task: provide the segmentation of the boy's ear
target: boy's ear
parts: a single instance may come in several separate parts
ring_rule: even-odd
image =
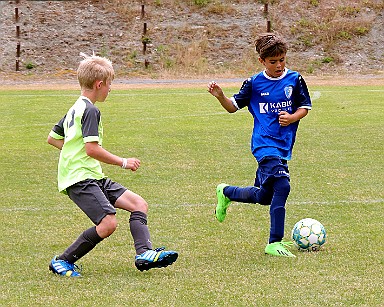
[[[103,83],[104,82],[100,80],[96,80],[98,81],[95,81],[96,89],[100,89]]]
[[[264,64],[264,60],[260,57],[259,56],[258,61],[262,64]]]

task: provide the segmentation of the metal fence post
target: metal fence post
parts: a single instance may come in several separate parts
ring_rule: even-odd
[[[143,32],[142,39],[143,49],[142,51],[144,56],[146,55],[148,39],[147,34],[147,22],[144,22],[143,28]],[[141,11],[141,19],[144,19],[145,17],[145,0],[142,0]],[[144,63],[145,68],[148,68],[149,64],[149,61],[145,56]]]
[[[19,18],[20,20],[19,14],[19,10],[18,3],[19,5],[19,0],[16,0],[15,15],[16,33],[17,42],[16,51],[16,57],[15,70],[18,71],[20,70],[20,56],[21,50],[20,35],[20,31]]]

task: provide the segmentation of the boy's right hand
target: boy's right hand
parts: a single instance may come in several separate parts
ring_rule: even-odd
[[[221,104],[224,109],[225,109],[230,113],[236,112],[238,110],[237,109],[234,105],[230,99],[225,96],[223,91],[221,87],[214,81],[211,81],[208,85],[208,92],[214,96]]]
[[[223,96],[223,92],[221,88],[215,81],[211,81],[208,85],[208,92],[211,93],[214,97],[218,97]]]

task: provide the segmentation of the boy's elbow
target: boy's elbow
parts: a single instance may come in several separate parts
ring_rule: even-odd
[[[85,146],[85,151],[88,156],[93,157],[94,151],[91,147]]]
[[[307,116],[308,112],[309,114],[309,109],[305,109],[307,108],[303,109],[304,110],[302,116],[302,118],[306,116]]]
[[[224,107],[227,112],[230,113],[235,113],[238,109],[232,104],[228,105],[227,105]]]
[[[47,138],[47,143],[51,145],[53,145],[52,142],[53,144],[52,139],[53,139],[49,134]]]
[[[95,157],[100,149],[98,143],[95,142],[85,143],[85,151],[87,155],[93,158]]]

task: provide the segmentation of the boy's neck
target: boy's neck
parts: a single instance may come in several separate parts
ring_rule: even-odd
[[[83,96],[87,98],[94,104],[95,104],[96,100],[96,96],[94,91],[92,90],[82,89],[81,92],[81,96]]]

